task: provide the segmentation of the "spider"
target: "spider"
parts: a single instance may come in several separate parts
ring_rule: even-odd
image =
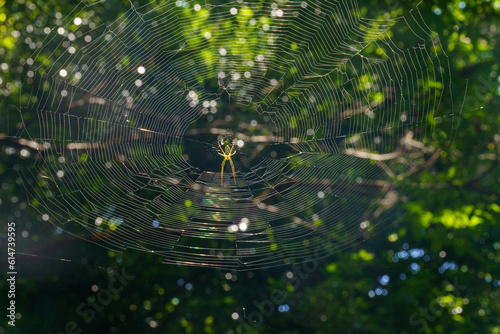
[[[221,168],[221,185],[223,185],[223,174],[225,163],[229,160],[232,169],[234,181],[236,185],[236,181],[235,170],[231,157],[232,156],[236,154],[236,149],[233,153],[234,144],[234,140],[233,143],[231,147],[230,148],[227,144],[223,150],[219,142],[217,142],[222,154],[218,152],[220,156],[224,157]]]

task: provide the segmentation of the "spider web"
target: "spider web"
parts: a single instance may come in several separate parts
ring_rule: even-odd
[[[453,111],[442,111],[441,99],[451,99],[448,60],[435,33],[430,31],[417,10],[404,16],[382,20],[362,17],[354,0],[310,2],[291,1],[274,4],[237,2],[214,6],[181,1],[130,8],[111,23],[106,17],[117,17],[118,9],[83,2],[49,31],[41,46],[23,65],[23,100],[3,111],[3,126],[9,137],[28,144],[37,154],[32,166],[21,170],[32,204],[45,220],[72,234],[113,250],[133,249],[157,253],[166,263],[247,270],[304,261],[311,256],[322,257],[340,250],[367,236],[373,226],[395,218],[386,214],[399,200],[392,186],[393,170],[407,171],[415,166],[408,162],[416,151],[424,152],[436,125],[445,117],[452,119]],[[225,146],[235,142],[236,185],[228,168],[221,183],[217,140]],[[406,38],[403,44],[393,37],[395,31]]]

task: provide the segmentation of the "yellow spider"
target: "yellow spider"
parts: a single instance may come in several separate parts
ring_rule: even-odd
[[[236,181],[235,170],[231,157],[235,154],[236,154],[236,149],[233,153],[234,143],[235,145],[234,140],[231,149],[227,144],[223,150],[219,142],[217,142],[222,154],[218,152],[219,155],[224,157],[221,168],[221,185],[223,185],[223,173],[225,164],[228,159],[230,162],[233,174],[234,181],[236,185]]]

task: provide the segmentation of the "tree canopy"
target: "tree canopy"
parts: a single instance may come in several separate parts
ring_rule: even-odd
[[[70,45],[61,46],[56,27],[64,26],[77,39],[80,24],[102,30],[99,35],[120,31],[119,23],[140,21],[129,14],[132,7],[144,22],[153,14],[170,21],[170,7],[180,7],[176,20],[194,30],[179,32],[191,53],[156,54],[157,75],[172,63],[186,65],[171,71],[188,72],[193,84],[205,87],[206,94],[220,97],[218,108],[231,111],[231,118],[206,106],[205,115],[187,127],[185,142],[164,146],[171,156],[186,159],[190,164],[219,172],[222,156],[208,157],[203,143],[217,135],[214,124],[235,128],[234,138],[258,138],[233,158],[240,172],[251,168],[251,158],[293,156],[290,147],[262,148],[271,134],[264,124],[267,111],[232,102],[249,98],[242,89],[221,85],[222,76],[206,79],[226,50],[197,47],[224,30],[232,32],[224,40],[230,45],[238,45],[231,57],[242,60],[241,77],[252,71],[247,60],[272,54],[280,65],[296,61],[282,81],[283,85],[253,82],[264,96],[262,105],[269,106],[286,90],[289,98],[297,98],[293,91],[332,72],[319,66],[329,59],[323,47],[313,48],[315,35],[306,37],[312,42],[308,52],[292,54],[301,47],[287,40],[290,52],[277,53],[273,44],[252,28],[251,19],[264,28],[272,19],[262,8],[277,10],[303,7],[309,2],[236,2],[237,13],[227,13],[228,5],[221,0],[195,7],[196,2],[85,1],[81,3],[68,0],[0,1],[0,93],[3,97],[0,115],[0,156],[2,233],[7,231],[7,222],[16,221],[16,265],[18,269],[16,299],[18,318],[15,328],[1,322],[0,333],[296,333],[500,333],[500,186],[500,144],[499,1],[428,1],[417,4],[412,2],[363,0],[355,4],[361,16],[373,19],[376,24],[350,27],[350,32],[364,33],[359,45],[386,28],[379,23],[387,21],[387,36],[398,43],[393,46],[379,42],[352,54],[385,56],[391,48],[436,52],[436,59],[446,59],[429,86],[421,87],[421,97],[438,96],[440,117],[423,119],[404,139],[410,148],[395,159],[376,158],[393,152],[398,142],[377,147],[365,161],[378,171],[367,168],[363,178],[373,177],[373,184],[358,182],[354,200],[356,210],[345,211],[335,224],[338,229],[322,229],[330,223],[319,218],[311,220],[322,256],[314,257],[313,248],[304,243],[306,260],[247,270],[185,265],[200,258],[191,258],[181,265],[164,263],[165,257],[135,249],[120,250],[122,240],[113,239],[114,229],[120,229],[120,222],[108,223],[105,236],[97,236],[72,229],[70,224],[54,226],[44,214],[44,202],[57,188],[43,175],[52,161],[36,159],[44,144],[26,141],[30,135],[58,138],[63,122],[40,120],[42,97],[57,89],[43,83],[48,72],[30,72],[33,62],[46,70],[56,63],[58,76],[67,77],[58,70]],[[119,37],[127,43],[118,51],[101,48],[91,56],[98,58],[113,54],[122,69],[138,60],[130,56],[156,52],[153,40],[145,27],[136,27]],[[97,194],[111,181],[85,167],[87,155],[79,151],[73,164],[76,176]],[[314,116],[299,108],[291,110],[281,137],[291,137]],[[307,102],[321,121],[325,111],[341,102],[328,94]],[[290,165],[292,170],[301,171],[312,185],[322,181],[308,172],[315,160],[297,157]],[[191,200],[187,199],[171,209],[171,216],[182,223],[197,209]],[[178,33],[179,25],[162,26],[160,19],[155,37],[168,42]],[[83,205],[73,212],[60,211],[66,222],[77,218],[74,212],[86,212],[85,200],[75,193],[74,202]],[[366,93],[381,110],[393,102],[391,94],[371,96],[366,88]],[[134,157],[154,155],[153,147],[129,147]],[[96,95],[126,82],[121,78],[104,82]],[[418,40],[408,26],[430,32],[427,41]],[[307,36],[308,31],[301,26],[283,35]],[[273,232],[266,234],[270,252],[276,250]],[[23,131],[11,126],[18,115],[22,115]],[[303,214],[313,216],[318,208],[311,204]],[[126,122],[139,129],[139,120],[130,117]],[[8,282],[0,281],[3,296],[7,294]],[[376,205],[364,198],[381,196]],[[341,225],[349,219],[356,220],[356,226]],[[115,242],[118,249],[97,246]],[[397,24],[414,17],[414,25]],[[301,196],[307,205],[307,192],[287,196]],[[294,244],[289,253],[299,253],[301,248]],[[394,121],[388,118],[376,119],[387,125]],[[208,14],[219,15],[216,21],[207,20]],[[5,235],[0,238],[3,248],[8,247]],[[352,61],[353,67],[373,66]],[[73,105],[77,113],[88,105]],[[64,78],[70,88],[75,77]],[[303,81],[296,83],[294,77],[304,74]],[[184,171],[169,165],[173,174]],[[259,110],[263,119],[251,118]],[[138,236],[133,245],[144,245]],[[152,104],[166,97],[154,96]],[[280,69],[265,68],[267,74]],[[383,222],[370,226],[371,219]],[[233,176],[227,168],[224,177]],[[133,182],[144,182],[139,175]],[[434,61],[427,68],[438,67]],[[117,146],[124,137],[117,136]],[[363,80],[375,80],[368,75]]]

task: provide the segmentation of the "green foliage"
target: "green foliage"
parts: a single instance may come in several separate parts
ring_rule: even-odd
[[[161,264],[161,256],[128,250],[123,253],[101,249],[72,236],[61,237],[55,228],[35,210],[44,204],[33,198],[29,211],[22,180],[18,175],[19,167],[32,162],[28,158],[4,153],[12,144],[0,136],[1,216],[3,221],[16,221],[18,228],[18,250],[43,257],[19,256],[20,277],[17,296],[18,310],[22,316],[12,333],[61,332],[67,321],[78,319],[83,333],[117,332],[130,333],[237,333],[242,321],[248,323],[251,312],[263,312],[257,305],[277,290],[287,295],[283,303],[273,304],[272,315],[263,317],[263,324],[252,328],[259,333],[500,333],[500,205],[500,133],[499,60],[500,1],[452,1],[434,0],[422,2],[419,8],[431,30],[436,31],[450,62],[455,117],[434,122],[434,136],[424,143],[438,152],[433,163],[415,163],[421,170],[401,179],[394,179],[390,188],[398,193],[401,204],[391,218],[390,227],[369,226],[362,236],[364,242],[343,244],[333,231],[332,236],[342,249],[326,259],[317,262],[315,270],[306,273],[302,264],[297,265],[301,272],[293,275],[297,280],[282,279],[292,269],[283,267],[252,272],[238,272]],[[26,102],[32,94],[23,91],[18,77],[26,77],[22,66],[35,51],[29,45],[45,38],[44,27],[57,27],[60,12],[65,16],[74,8],[74,1],[48,0],[31,2],[0,0],[0,62],[9,65],[1,74],[0,94],[6,96],[1,108]],[[120,293],[113,294],[113,301],[88,324],[74,313],[80,302],[93,298],[92,286],[105,287],[110,280],[104,268],[118,265],[137,277]],[[235,17],[221,21],[235,30],[228,50],[245,59],[254,59],[250,48],[261,41],[248,22],[253,18],[261,24],[270,23],[267,16],[259,16],[249,7],[243,7]],[[381,1],[360,1],[359,7],[363,16],[389,19],[408,14],[416,2]],[[217,27],[205,24],[208,12],[204,8],[196,13],[184,11],[195,33],[184,31],[189,47],[199,45],[207,33],[217,36]],[[129,1],[110,0],[92,16],[93,5],[86,7],[80,17],[111,22],[116,19],[116,7],[121,13],[129,9]],[[190,199],[172,208],[173,214],[184,224],[194,205]],[[103,222],[103,230],[127,234],[126,226],[114,217]],[[296,155],[290,159],[292,171],[313,167],[311,161]],[[405,38],[405,31],[390,31],[400,48],[413,46],[416,42]],[[195,55],[209,69],[217,58],[206,48]],[[289,127],[295,130],[309,113],[306,109],[290,118]],[[443,82],[429,81],[423,87],[425,93],[444,91]],[[264,245],[274,251],[279,250],[271,228],[263,232],[269,242]],[[57,193],[49,178],[35,176],[34,183]],[[51,65],[59,55],[37,54],[36,62]],[[73,162],[84,166],[90,162],[86,153],[80,153]],[[92,239],[97,243],[113,243],[107,234]],[[336,101],[317,102],[316,110],[320,112]],[[365,91],[373,77],[365,76],[360,89]],[[317,218],[312,226],[319,229],[329,223]],[[105,181],[96,178],[89,188],[98,189]],[[135,60],[123,56],[119,61],[125,67]],[[384,97],[373,93],[372,100],[381,104]],[[248,123],[244,112],[235,123]],[[0,282],[1,295],[5,296],[6,282]],[[177,147],[166,148],[172,154],[180,154]],[[383,54],[382,49],[374,48],[367,53]],[[281,313],[277,307],[287,304],[289,310]],[[288,76],[296,75],[298,67],[291,67]],[[151,0],[148,5],[152,8],[163,2]],[[240,42],[236,38],[245,38],[245,44],[230,48]],[[441,110],[452,110],[452,105],[440,105]],[[145,149],[135,154],[146,156],[150,153]],[[214,221],[228,219],[214,214]],[[234,312],[239,314],[239,321],[231,318]],[[0,325],[0,333],[6,329],[5,322]],[[254,129],[255,135],[267,135]]]

